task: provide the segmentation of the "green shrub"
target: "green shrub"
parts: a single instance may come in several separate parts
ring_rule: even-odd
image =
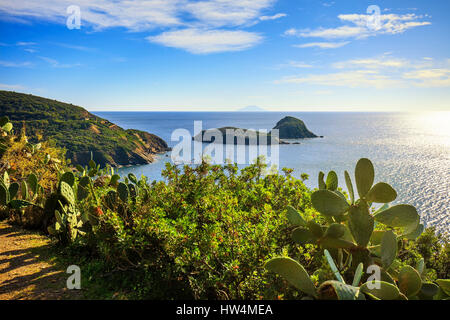
[[[137,187],[137,198],[121,196],[127,186],[126,182],[117,186],[117,197],[109,190],[102,198],[102,213],[98,226],[93,229],[100,255],[116,267],[159,270],[165,274],[166,281],[178,279],[193,298],[226,299],[246,299],[275,298],[284,284],[280,280],[276,286],[266,280],[266,272],[262,267],[263,261],[283,247],[290,248],[290,239],[285,235],[290,228],[282,214],[286,203],[306,212],[311,212],[309,192],[301,180],[277,174],[264,176],[265,165],[259,162],[238,172],[236,165],[214,166],[205,162],[196,168],[187,167],[181,168],[168,164],[163,174],[166,180],[148,185],[144,179],[129,185]]]

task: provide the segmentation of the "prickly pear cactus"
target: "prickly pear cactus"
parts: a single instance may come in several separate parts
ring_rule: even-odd
[[[73,190],[71,186],[65,182],[63,181],[60,182],[59,192],[64,199],[70,204],[74,204],[75,203],[75,199]]]
[[[129,189],[127,184],[123,183],[119,183],[117,188],[117,192],[119,196],[119,197],[124,203],[128,202],[129,193]]]
[[[310,196],[313,208],[319,212],[323,219],[308,220],[293,207],[287,207],[287,220],[295,227],[292,232],[292,240],[299,245],[313,244],[323,249],[327,261],[336,279],[322,283],[317,290],[311,290],[311,280],[302,266],[290,258],[274,258],[266,263],[266,269],[279,274],[305,294],[320,299],[339,299],[350,300],[363,299],[386,300],[405,299],[422,299],[447,298],[450,293],[450,280],[439,279],[434,283],[423,282],[421,275],[425,265],[419,265],[417,270],[410,266],[403,266],[396,260],[397,256],[399,241],[403,239],[416,239],[424,229],[417,211],[413,206],[404,204],[389,206],[397,197],[396,191],[387,183],[381,182],[374,184],[375,178],[374,166],[370,160],[363,158],[358,161],[355,170],[355,181],[359,199],[356,199],[352,180],[349,173],[345,171],[345,180],[350,200],[345,196],[338,186],[338,176],[333,170],[328,174],[326,180],[323,171],[318,174],[319,189]],[[359,285],[366,269],[374,264],[380,268],[381,279]],[[354,278],[351,286],[345,283],[345,278],[353,274]],[[384,204],[377,211],[371,207],[373,203]],[[382,230],[375,230],[376,223],[382,226]]]

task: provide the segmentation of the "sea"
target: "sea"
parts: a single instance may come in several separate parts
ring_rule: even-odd
[[[375,169],[375,182],[387,182],[396,189],[398,196],[394,204],[401,203],[414,205],[421,216],[422,222],[427,226],[435,226],[438,232],[450,233],[450,112],[440,112],[407,113],[355,112],[92,112],[126,129],[138,129],[152,133],[164,139],[170,147],[175,147],[181,143],[172,139],[180,129],[194,135],[194,123],[201,121],[202,129],[211,129],[229,126],[239,128],[270,131],[284,116],[292,116],[303,120],[309,130],[322,138],[298,140],[299,144],[279,145],[278,156],[279,168],[292,168],[294,176],[299,177],[303,173],[309,174],[309,178],[305,183],[310,188],[317,188],[317,176],[320,171],[326,172],[333,170],[338,173],[340,187],[345,188],[344,171],[347,170],[354,178],[354,168],[359,158],[368,158],[373,162]],[[171,153],[156,156],[155,162],[147,165],[124,167],[119,170],[122,175],[132,172],[138,176],[145,175],[151,180],[162,180],[161,172],[167,161],[172,161]]]

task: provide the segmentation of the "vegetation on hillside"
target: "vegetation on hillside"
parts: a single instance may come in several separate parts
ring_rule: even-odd
[[[114,166],[151,163],[153,154],[169,150],[166,142],[157,136],[137,130],[125,130],[110,122],[94,115],[82,108],[74,105],[31,95],[6,91],[0,91],[0,116],[7,116],[18,131],[25,128],[31,142],[36,143],[42,139],[46,141],[54,141],[56,146],[67,149],[67,156],[73,163],[85,165],[91,160],[91,154],[95,161],[103,166],[107,164]]]
[[[203,163],[195,167],[168,164],[163,172],[164,181],[148,181],[146,177],[137,178],[132,174],[120,178],[111,167],[102,168],[93,161],[87,166],[73,168],[62,159],[50,162],[45,154],[58,149],[44,143],[30,154],[27,145],[21,146],[24,137],[10,137],[11,130],[2,130],[5,149],[0,166],[0,210],[6,218],[16,223],[41,228],[59,243],[57,247],[64,262],[81,266],[83,286],[92,289],[87,292],[88,298],[215,299],[249,299],[354,298],[363,296],[367,299],[388,298],[448,299],[449,265],[448,240],[428,229],[422,233],[415,213],[390,213],[395,207],[385,207],[377,213],[369,212],[365,202],[390,202],[395,193],[385,185],[371,188],[373,180],[364,173],[357,178],[356,185],[361,199],[356,201],[353,193],[347,195],[339,188],[336,173],[330,173],[325,182],[320,175],[319,190],[313,192],[304,185],[305,174],[299,180],[291,175],[292,170],[286,169],[276,174],[267,174],[265,165],[261,160],[240,171],[234,163],[222,166]],[[364,289],[365,275],[360,274],[361,264],[367,269],[369,262],[379,265],[391,279],[385,275],[382,286],[397,294],[385,295]],[[409,291],[403,279],[414,279],[414,291]],[[362,171],[371,173],[369,161],[364,159]],[[8,120],[3,118],[4,128],[9,129]],[[45,167],[52,173],[45,177]],[[341,281],[329,281],[339,276]],[[380,222],[375,226],[373,219]]]

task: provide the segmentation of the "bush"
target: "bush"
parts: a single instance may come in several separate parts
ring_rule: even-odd
[[[238,172],[236,165],[214,166],[205,162],[196,168],[186,166],[181,169],[168,163],[163,175],[167,181],[156,182],[149,186],[144,180],[138,181],[139,195],[148,190],[145,196],[126,202],[119,200],[112,206],[107,204],[107,197],[103,195],[100,226],[94,229],[95,242],[100,255],[119,268],[149,268],[165,274],[166,281],[176,279],[186,287],[185,291],[197,299],[252,299],[277,297],[279,287],[285,285],[279,281],[274,287],[273,282],[268,282],[262,265],[266,258],[279,252],[280,248],[289,248],[290,239],[286,235],[289,228],[282,213],[287,203],[307,212],[311,211],[309,193],[302,181],[291,176],[273,175],[264,176],[265,165],[259,162]]]

